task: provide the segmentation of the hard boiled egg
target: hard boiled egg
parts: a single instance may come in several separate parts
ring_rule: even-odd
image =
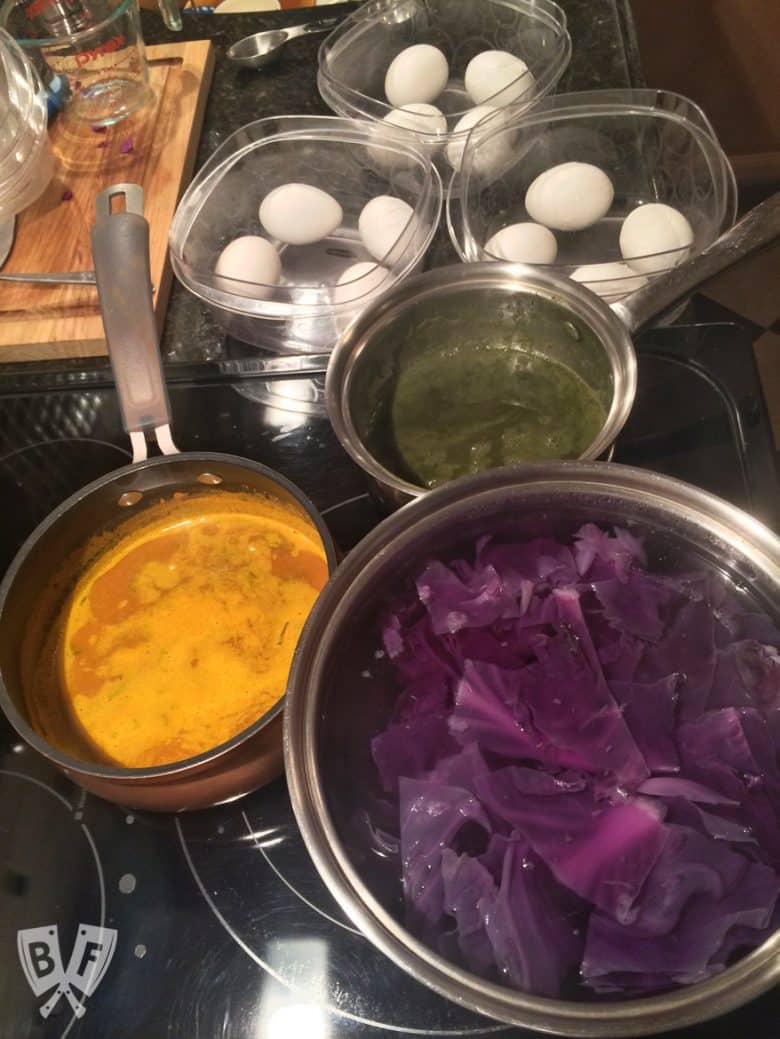
[[[554,262],[557,254],[557,241],[551,231],[542,225],[530,222],[524,222],[507,226],[492,236],[485,245],[485,250],[497,259],[521,263],[545,264]]]
[[[642,287],[647,283],[647,278],[631,269],[627,264],[617,261],[594,264],[589,264],[581,266],[571,273],[570,277],[577,282],[585,283],[588,288],[609,303],[615,302]]]
[[[551,228],[567,231],[581,230],[595,223],[607,214],[613,201],[614,191],[610,178],[599,168],[590,164],[578,162],[567,162],[555,166],[538,175],[528,188],[525,198],[525,207],[530,217],[535,221]]]
[[[469,133],[476,125],[501,110],[492,105],[479,105],[466,112],[455,125],[452,132],[452,138],[446,146],[445,153],[448,163],[456,170],[460,170]],[[511,154],[511,148],[514,137],[502,128],[503,120],[490,121],[490,128],[496,130],[496,136],[482,142],[478,153],[475,157],[475,170],[483,174],[495,169]]]
[[[404,201],[393,196],[381,195],[372,199],[363,207],[358,220],[358,230],[366,250],[377,260],[384,259],[412,220],[416,220],[412,207]]]
[[[437,148],[438,144],[434,135],[446,132],[447,125],[445,116],[436,106],[423,103],[411,103],[400,108],[394,109],[378,124],[372,127],[371,134],[372,143],[367,145],[367,149],[373,161],[385,169],[399,168],[412,166],[415,161],[399,152],[396,140],[388,139],[392,136],[385,132],[385,128],[397,128],[430,135],[423,139],[430,154]],[[421,139],[417,138],[417,144],[421,143]]]
[[[635,208],[624,220],[620,232],[619,243],[622,256],[633,269],[645,274],[651,274],[673,267],[682,262],[689,256],[694,237],[693,229],[684,215],[673,207],[658,203],[648,203]]]
[[[341,225],[343,214],[341,206],[330,194],[312,185],[300,183],[288,183],[273,189],[263,200],[259,209],[259,219],[264,228],[272,238],[291,245],[305,245],[320,241]]]
[[[447,126],[446,119],[442,112],[435,105],[424,103],[410,103],[394,110],[384,117],[383,122],[389,125],[418,132],[435,134],[446,132]]]
[[[435,101],[446,85],[449,77],[449,69],[446,57],[437,47],[427,44],[416,44],[402,50],[393,60],[387,70],[385,81],[385,94],[392,105],[399,107],[412,103],[427,103]]]
[[[260,236],[243,236],[233,240],[222,250],[215,267],[215,274],[222,277],[217,280],[217,287],[223,291],[254,299],[264,299],[273,294],[273,287],[279,282],[281,275],[281,262],[277,251],[270,242]]]
[[[502,106],[524,99],[529,100],[533,97],[535,90],[535,79],[523,60],[507,51],[499,50],[486,50],[471,59],[465,71],[465,89],[477,106],[490,99],[492,105]]]
[[[362,304],[368,301],[368,299],[389,285],[388,277],[389,273],[388,269],[378,264],[366,261],[353,264],[342,273],[333,289],[333,301],[337,304],[351,301]]]

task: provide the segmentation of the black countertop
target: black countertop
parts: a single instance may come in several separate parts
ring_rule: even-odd
[[[244,124],[265,116],[285,114],[332,114],[320,97],[316,87],[317,51],[323,36],[303,37],[291,43],[278,63],[269,72],[254,72],[234,67],[226,58],[226,50],[232,43],[251,33],[313,19],[314,10],[296,10],[235,15],[183,14],[183,33],[169,33],[156,12],[142,12],[144,39],[150,44],[182,40],[210,38],[215,44],[215,74],[207,105],[196,164],[198,169],[226,138]],[[560,91],[643,85],[629,0],[558,0],[565,11],[573,44],[572,61],[559,86]],[[226,339],[203,304],[176,282],[172,289],[162,341],[163,354],[167,361],[201,361],[256,354],[253,349]],[[442,227],[426,259],[429,266],[458,261]],[[356,5],[347,3],[326,7],[327,15],[345,15]]]

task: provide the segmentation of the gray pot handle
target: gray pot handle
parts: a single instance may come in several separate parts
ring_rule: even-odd
[[[638,332],[672,308],[710,278],[731,266],[751,252],[771,242],[780,235],[780,192],[777,192],[754,208],[699,255],[655,279],[620,302],[612,305],[612,309],[631,332]]]
[[[118,184],[104,190],[96,198],[96,222],[91,235],[97,287],[109,354],[119,398],[124,429],[130,434],[134,462],[147,458],[146,432],[153,430],[161,451],[166,454],[178,453],[170,433],[170,406],[162,369],[153,307],[149,253],[149,225],[143,215],[143,189],[135,184]],[[112,212],[112,200],[124,197],[125,210]]]

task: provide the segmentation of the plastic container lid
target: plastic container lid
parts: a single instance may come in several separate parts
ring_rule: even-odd
[[[369,0],[343,21],[324,41],[319,51],[317,80],[320,93],[330,108],[339,114],[381,121],[395,110],[384,93],[384,77],[392,59],[406,47],[421,43],[432,44],[442,50],[448,61],[451,80],[434,103],[447,118],[447,133],[412,132],[433,153],[442,144],[466,139],[468,131],[452,134],[456,123],[475,104],[465,91],[464,76],[467,63],[480,52],[493,49],[508,51],[524,60],[535,80],[534,96],[506,106],[508,110],[525,111],[553,90],[568,65],[571,55],[571,40],[566,27],[566,13],[552,0],[428,0],[422,4],[417,0]],[[488,105],[495,99],[489,97],[481,103]]]
[[[441,180],[424,152],[406,133],[377,131],[370,123],[333,117],[289,116],[261,119],[238,130],[221,145],[196,176],[182,198],[172,222],[169,239],[173,268],[184,285],[220,313],[232,313],[261,321],[282,318],[298,322],[298,332],[303,341],[320,342],[316,330],[306,331],[305,322],[359,309],[367,297],[398,280],[418,266],[438,226],[442,200]],[[306,183],[330,193],[343,210],[342,224],[316,244],[297,246],[274,242],[282,260],[282,279],[276,286],[215,276],[217,258],[228,243],[244,234],[270,238],[258,219],[259,204],[271,190],[287,183]],[[341,284],[338,301],[334,300],[334,287],[347,269],[360,261],[376,264],[363,245],[358,230],[358,218],[367,201],[384,193],[405,200],[414,213],[382,263],[389,273],[381,282],[371,273]]]
[[[495,116],[476,127],[466,143],[461,169],[450,182],[447,199],[447,220],[450,237],[463,262],[500,259],[484,247],[502,227],[533,220],[524,206],[527,188],[540,173],[564,162],[584,162],[597,166],[610,176],[616,195],[607,214],[593,225],[577,232],[553,230],[559,247],[556,261],[542,266],[576,278],[611,303],[641,286],[645,276],[654,277],[710,244],[735,221],[737,197],[734,173],[707,117],[693,101],[671,92],[646,89],[571,93],[548,97],[528,113]],[[616,268],[581,270],[584,265],[624,264],[618,239],[623,219],[639,205],[658,202],[679,210],[692,226],[694,237],[691,248],[631,257],[632,262],[650,260],[651,274],[640,263],[621,277]],[[484,157],[488,151],[501,161],[485,164]]]

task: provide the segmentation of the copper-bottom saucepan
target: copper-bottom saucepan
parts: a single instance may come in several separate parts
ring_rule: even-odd
[[[19,551],[0,585],[0,706],[20,736],[76,782],[96,794],[129,807],[166,811],[206,807],[240,796],[277,776],[282,771],[282,700],[233,738],[199,756],[149,769],[116,767],[73,757],[53,746],[33,728],[24,698],[22,646],[27,639],[26,653],[31,652],[28,622],[51,592],[52,573],[100,533],[110,530],[133,513],[182,492],[236,491],[268,494],[306,514],[322,540],[330,573],[337,564],[332,538],[311,502],[288,480],[259,463],[226,454],[177,451],[171,435],[169,405],[161,367],[152,305],[147,223],[143,216],[143,194],[135,185],[119,185],[98,195],[96,223],[92,238],[103,319],[125,427],[133,444],[133,463],[100,478],[66,500],[40,524]],[[163,456],[148,460],[146,435],[153,432]],[[111,214],[112,198],[125,197],[126,210]],[[44,609],[53,618],[66,592]]]

